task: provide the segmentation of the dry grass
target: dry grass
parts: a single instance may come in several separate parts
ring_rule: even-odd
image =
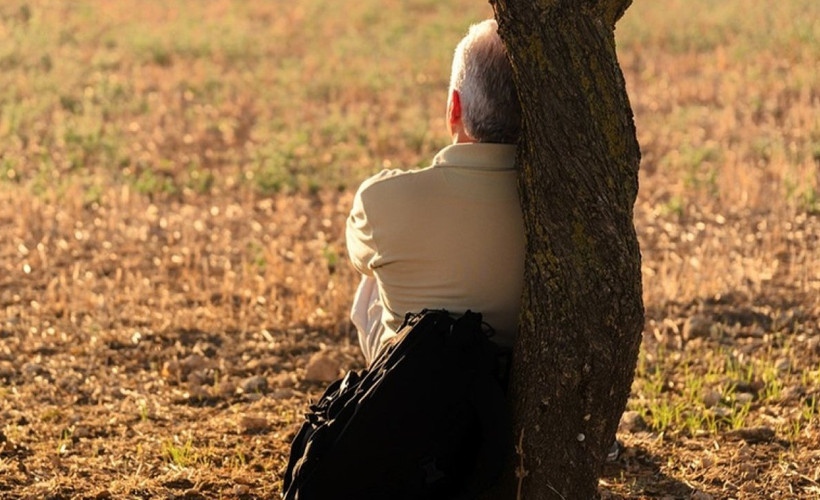
[[[0,322],[0,498],[267,497],[277,494],[287,447],[307,397],[319,393],[321,385],[303,380],[309,356],[321,350],[344,369],[362,366],[346,314],[356,280],[344,257],[343,223],[357,180],[381,167],[422,165],[446,139],[442,115],[451,49],[470,22],[490,14],[487,4],[463,1],[259,2],[210,1],[74,2],[13,0],[0,8]],[[646,422],[646,429],[620,433],[628,449],[602,481],[608,496],[628,498],[815,498],[820,496],[820,127],[820,83],[815,66],[820,57],[820,5],[810,0],[789,0],[771,8],[761,1],[636,2],[618,28],[619,50],[635,113],[644,158],[635,220],[642,246],[647,321],[644,347],[629,407]]]

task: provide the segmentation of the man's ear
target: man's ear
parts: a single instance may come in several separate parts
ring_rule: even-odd
[[[451,130],[456,130],[458,125],[461,121],[461,115],[462,113],[460,99],[460,95],[457,90],[453,89],[450,96],[447,115],[449,125]]]

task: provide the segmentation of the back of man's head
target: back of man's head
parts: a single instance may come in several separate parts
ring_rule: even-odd
[[[450,93],[454,90],[458,91],[462,109],[462,118],[466,132],[477,142],[506,143],[516,143],[520,130],[521,111],[512,74],[512,70],[503,44],[497,32],[497,23],[493,18],[472,26],[456,48],[451,72]]]

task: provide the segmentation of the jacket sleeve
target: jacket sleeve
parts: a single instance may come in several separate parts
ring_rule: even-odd
[[[346,223],[346,242],[349,257],[354,267],[362,274],[369,276],[373,275],[372,263],[378,255],[378,251],[373,233],[372,221],[368,220],[365,205],[362,200],[363,190],[360,188],[355,197],[351,211]]]

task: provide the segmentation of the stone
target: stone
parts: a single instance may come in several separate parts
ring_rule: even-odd
[[[306,367],[305,380],[315,382],[330,382],[335,380],[339,377],[340,363],[335,359],[326,351],[319,351],[311,356]]]
[[[706,408],[712,408],[718,405],[721,401],[722,397],[721,393],[715,390],[708,389],[703,392],[702,399],[703,403]]]
[[[733,412],[729,409],[725,407],[719,406],[717,406],[712,409],[713,414],[718,418],[727,418],[731,416]]]
[[[22,370],[22,374],[27,377],[34,377],[41,374],[46,371],[44,369],[41,365],[31,362],[23,365]]]
[[[272,396],[275,399],[289,399],[294,396],[294,391],[290,388],[282,387],[284,388],[279,388],[273,391]]]
[[[770,441],[776,436],[774,430],[769,427],[763,426],[758,427],[744,428],[727,431],[726,435],[727,437],[732,438],[741,439],[751,444]]]
[[[765,384],[760,380],[755,380],[748,382],[741,380],[732,380],[729,385],[733,386],[736,393],[746,393],[755,394],[759,392],[763,388]]]
[[[792,401],[797,400],[801,398],[806,395],[806,390],[803,386],[798,384],[799,385],[794,385],[788,386],[781,391],[780,397],[781,401]]]
[[[57,381],[57,386],[62,390],[68,393],[77,393],[84,380],[83,376],[70,370],[60,370],[60,377]]]
[[[201,355],[197,354],[191,354],[183,359],[180,364],[183,374],[189,374],[193,372],[202,370],[209,367],[209,361]]]
[[[778,372],[786,372],[790,371],[792,365],[789,359],[785,357],[780,357],[782,358],[777,359],[775,363],[775,367]]]
[[[243,393],[242,395],[242,399],[243,401],[252,402],[260,401],[264,396],[263,394],[259,393]]]
[[[266,356],[261,359],[259,363],[260,367],[264,369],[269,369],[273,370],[277,369],[280,364],[281,364],[282,360],[280,356],[270,355],[271,356]]]
[[[209,385],[212,379],[212,375],[205,369],[200,369],[189,373],[187,377],[187,382],[191,385]]]
[[[241,386],[242,391],[246,393],[263,393],[267,391],[268,387],[268,382],[265,376],[257,375],[248,378],[242,381]]]
[[[94,430],[90,426],[83,424],[78,424],[80,425],[75,425],[74,430],[71,437],[82,438],[90,438],[94,436]]]
[[[0,361],[0,379],[11,379],[16,375],[16,371],[14,367],[10,362],[6,361]]]
[[[688,340],[696,338],[709,338],[712,333],[713,327],[715,324],[711,319],[701,315],[695,315],[686,319],[683,326],[682,333],[683,340]]]
[[[242,484],[238,484],[233,487],[233,495],[237,497],[245,496],[250,494],[250,487],[246,485]]]
[[[287,371],[278,374],[273,377],[273,385],[277,387],[294,387],[297,381],[292,373]]]
[[[262,432],[267,430],[269,426],[267,421],[265,417],[261,417],[251,416],[246,415],[241,418],[240,422],[240,426],[244,432],[255,433]]]
[[[166,379],[179,379],[181,376],[181,366],[179,362],[175,360],[165,361],[161,370],[161,376]]]
[[[756,467],[751,464],[747,463],[742,463],[744,464],[740,464],[740,468],[743,478],[747,480],[754,480],[757,476],[757,471]]]
[[[746,392],[740,392],[735,395],[735,400],[737,404],[741,405],[745,405],[751,403],[754,399],[754,395],[750,393]]]
[[[621,418],[619,426],[619,431],[633,433],[645,430],[647,425],[643,417],[636,411],[625,411]]]
[[[235,384],[228,380],[222,380],[216,387],[214,392],[217,395],[224,398],[232,396],[236,392],[236,388]]]
[[[820,352],[820,336],[813,336],[806,339],[806,347],[808,352]]]
[[[187,391],[188,396],[187,397],[188,400],[194,402],[203,401],[207,401],[211,396],[208,387],[202,385],[196,384],[190,384]]]

